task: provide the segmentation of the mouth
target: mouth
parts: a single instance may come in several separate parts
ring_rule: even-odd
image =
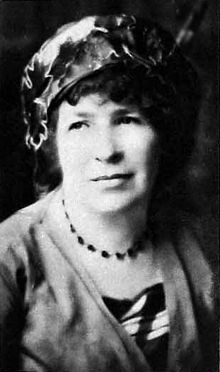
[[[117,174],[113,174],[109,176],[105,175],[95,178],[94,178],[91,180],[95,182],[100,181],[107,181],[117,179],[128,179],[132,177],[134,175],[131,173],[115,173]]]

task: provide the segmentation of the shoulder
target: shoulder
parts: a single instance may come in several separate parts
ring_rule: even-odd
[[[166,208],[160,213],[156,216],[154,223],[154,229],[156,229],[156,239],[160,241],[166,240],[171,241],[175,248],[178,254],[184,261],[188,262],[189,266],[193,265],[195,269],[195,265],[200,266],[201,263],[205,264],[209,267],[209,250],[210,252],[209,242],[204,236],[204,229],[203,222],[201,217],[184,211],[172,208]]]
[[[193,223],[189,226],[184,224],[179,228],[175,238],[175,248],[178,255],[182,263],[184,269],[187,273],[189,277],[192,281],[194,286],[197,290],[202,290],[206,295],[211,294],[211,290],[213,285],[214,274],[209,261],[207,254],[206,254],[208,247],[206,247],[206,243],[195,225]]]
[[[0,237],[2,243],[2,239],[6,239],[9,241],[16,241],[24,235],[28,233],[31,226],[38,223],[43,219],[51,200],[53,196],[53,193],[50,193],[44,198],[26,207],[21,209],[16,212],[11,216],[2,222],[0,224]]]
[[[174,239],[176,250],[179,256],[185,265],[185,268],[195,280],[198,278],[201,285],[204,289],[204,280],[212,278],[213,272],[209,258],[209,253],[210,248],[206,239],[204,239],[203,230],[203,224],[201,219],[197,217],[190,216],[184,213],[179,219],[175,230],[175,234]]]
[[[213,289],[213,285],[214,273],[212,269],[208,254],[209,248],[203,234],[203,225],[201,217],[191,215],[186,213],[182,213],[177,215],[175,228],[173,230],[173,240],[176,251],[180,260],[181,260],[183,267],[186,272],[190,281],[191,278],[192,285],[196,291],[202,292],[208,298],[212,293]]]
[[[207,242],[204,238],[202,231],[203,226],[201,219],[190,219],[189,216],[182,216],[181,223],[175,234],[175,237],[173,242],[175,250],[185,275],[191,294],[192,302],[194,306],[195,313],[199,320],[199,322],[202,326],[201,333],[206,340],[205,345],[208,339],[213,346],[216,329],[216,321],[218,284],[215,273],[209,259]]]
[[[0,225],[0,263],[2,264],[11,263],[17,261],[27,261],[27,249],[33,245],[32,240],[32,234],[34,229],[42,220],[47,210],[49,204],[52,197],[52,193],[46,196],[45,198],[18,211],[4,221]]]
[[[157,220],[157,239],[162,247],[164,246],[163,242],[170,242],[174,250],[180,264],[184,272],[193,295],[208,309],[213,309],[214,293],[216,284],[214,271],[209,258],[209,252],[210,248],[206,239],[204,239],[202,218],[179,210],[170,209],[162,212]],[[172,270],[176,270],[174,266]]]

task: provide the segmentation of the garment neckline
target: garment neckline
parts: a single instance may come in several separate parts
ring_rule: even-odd
[[[164,286],[162,281],[161,281],[143,289],[132,298],[124,298],[120,299],[109,296],[102,296],[103,299],[111,300],[117,302],[126,302],[131,304],[131,305],[137,302],[143,295],[148,293],[154,290],[158,289],[162,287],[163,290]]]

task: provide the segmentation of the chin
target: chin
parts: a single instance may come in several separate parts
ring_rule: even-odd
[[[114,195],[106,197],[98,198],[93,198],[90,203],[88,199],[87,200],[87,205],[91,211],[92,210],[94,211],[92,212],[103,213],[118,213],[124,211],[133,207],[139,203],[141,202],[139,201],[144,199],[139,196],[141,195],[132,195],[121,197],[123,196],[112,196]]]

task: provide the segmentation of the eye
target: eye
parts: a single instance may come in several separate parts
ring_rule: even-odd
[[[69,131],[74,130],[78,130],[78,131],[83,129],[85,127],[89,127],[88,123],[87,123],[83,121],[76,121],[78,122],[71,123],[68,129]]]
[[[117,118],[115,122],[116,125],[125,124],[125,125],[132,124],[139,124],[141,123],[141,119],[137,117],[131,116],[124,116]]]

